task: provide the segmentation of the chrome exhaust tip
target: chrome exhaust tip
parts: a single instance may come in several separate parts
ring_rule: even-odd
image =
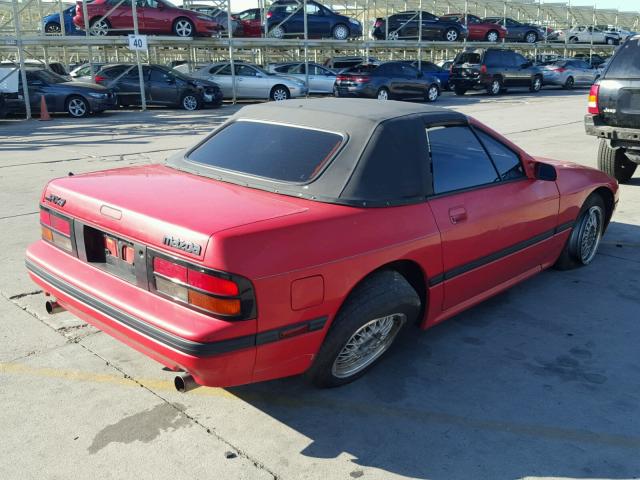
[[[48,314],[52,315],[58,313],[59,313],[65,310],[56,300],[47,300],[45,303],[45,307]]]
[[[201,386],[195,382],[194,378],[190,374],[186,374],[177,375],[174,379],[174,386],[178,392],[185,393],[190,391]]]

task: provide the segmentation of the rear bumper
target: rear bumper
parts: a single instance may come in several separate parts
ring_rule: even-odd
[[[629,128],[610,126],[603,123],[599,116],[587,114],[584,119],[586,134],[609,140],[612,147],[624,147],[640,150],[640,128]]]
[[[461,87],[467,89],[482,89],[487,87],[489,83],[489,79],[485,80],[481,77],[470,78],[464,77],[449,77],[449,84],[455,87]]]

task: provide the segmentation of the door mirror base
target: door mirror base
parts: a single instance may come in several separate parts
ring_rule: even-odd
[[[545,163],[537,162],[534,167],[534,177],[539,180],[546,181],[556,181],[557,177],[557,172],[554,166]]]

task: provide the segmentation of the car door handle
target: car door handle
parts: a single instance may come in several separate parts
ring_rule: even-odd
[[[449,209],[449,214],[450,220],[452,224],[456,224],[467,220],[467,213],[465,207],[453,207]]]

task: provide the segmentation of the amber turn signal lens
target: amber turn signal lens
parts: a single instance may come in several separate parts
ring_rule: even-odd
[[[43,226],[41,227],[42,237],[43,239],[49,241],[49,242],[53,242],[53,234],[51,230]]]
[[[238,315],[241,311],[240,299],[222,299],[210,296],[190,289],[188,293],[189,300],[189,304],[209,311],[215,313],[223,315]]]

